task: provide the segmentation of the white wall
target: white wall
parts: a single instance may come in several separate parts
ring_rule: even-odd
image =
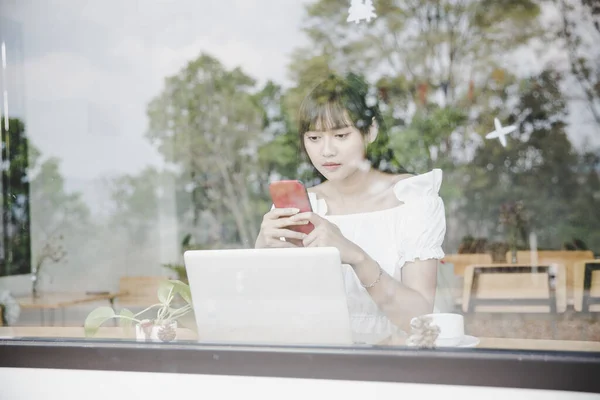
[[[142,373],[134,372],[30,369],[0,368],[0,400],[11,399],[77,400],[158,399],[215,399],[306,400],[311,398],[326,399],[362,400],[421,399],[502,400],[589,400],[599,398],[594,394],[566,392],[500,388],[415,384],[305,379],[270,378],[219,376],[165,373]]]

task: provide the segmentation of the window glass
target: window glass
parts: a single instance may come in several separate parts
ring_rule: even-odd
[[[183,342],[195,346],[214,341],[232,343],[418,347],[562,351],[600,351],[600,190],[600,11],[595,1],[425,1],[177,1],[6,1],[0,2],[0,37],[2,48],[2,199],[0,257],[0,337],[77,338],[118,341]]]

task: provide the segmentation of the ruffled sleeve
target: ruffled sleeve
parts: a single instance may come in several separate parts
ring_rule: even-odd
[[[400,269],[405,263],[417,260],[442,259],[445,255],[442,249],[446,228],[445,210],[443,201],[439,194],[442,181],[442,171],[438,168],[427,173],[402,180],[395,185],[394,191],[398,199],[404,203],[403,217],[397,221],[396,232],[396,238],[398,245],[398,262],[395,268]]]

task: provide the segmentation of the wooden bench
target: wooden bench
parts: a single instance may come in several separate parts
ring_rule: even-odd
[[[592,312],[600,312],[600,259],[591,259],[575,262],[573,269],[574,274],[573,281],[574,285],[573,292],[573,304],[576,311],[585,313]]]
[[[573,296],[574,282],[574,275],[575,263],[586,260],[593,259],[594,255],[592,251],[550,251],[544,250],[535,252],[529,251],[517,251],[517,263],[521,264],[538,265],[543,265],[562,264],[566,269],[566,283],[567,297],[572,300]],[[507,260],[511,260],[512,256],[510,251],[506,253]]]
[[[446,255],[443,259],[444,262],[454,264],[454,274],[458,276],[463,276],[466,268],[470,265],[479,264],[477,265],[486,264],[492,264],[493,260],[491,255],[487,253],[476,253],[472,254],[450,254]]]
[[[462,308],[464,312],[523,313],[565,313],[567,303],[566,290],[565,268],[561,265],[551,267],[547,265],[537,266],[532,266],[528,264],[489,264],[485,265],[471,265],[466,268],[463,290]],[[553,267],[557,271],[552,271]]]

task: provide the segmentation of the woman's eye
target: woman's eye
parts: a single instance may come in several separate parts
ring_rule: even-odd
[[[348,137],[349,134],[347,133],[343,133],[345,134],[337,134],[336,137],[340,139],[346,139],[344,138]]]
[[[310,141],[314,141],[313,142],[318,140],[320,138],[317,136],[309,136],[307,137]]]

